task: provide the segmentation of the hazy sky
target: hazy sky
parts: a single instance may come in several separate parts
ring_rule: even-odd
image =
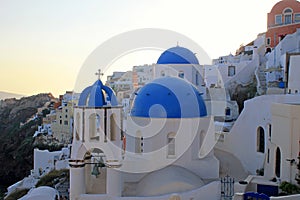
[[[172,30],[182,34],[193,40],[203,48],[212,59],[235,51],[242,43],[246,44],[256,38],[257,34],[266,31],[267,14],[278,0],[170,0],[61,0],[0,0],[0,90],[29,95],[44,92],[51,92],[56,96],[63,93],[67,90],[73,90],[76,78],[81,66],[90,53],[98,46],[108,39],[123,32],[141,28],[160,28]],[[146,56],[146,58],[139,56],[136,60],[124,61],[117,70],[121,71],[127,66],[156,62],[157,57]]]

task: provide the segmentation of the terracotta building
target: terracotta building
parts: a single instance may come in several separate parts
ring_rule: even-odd
[[[300,2],[296,0],[282,0],[274,5],[270,13],[268,13],[267,29],[266,36],[266,47],[268,48],[272,48],[276,46],[287,34],[291,34],[295,32],[297,28],[300,28]]]

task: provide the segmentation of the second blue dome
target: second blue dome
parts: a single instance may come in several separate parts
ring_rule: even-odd
[[[193,52],[186,48],[178,46],[168,49],[161,54],[157,62],[157,64],[195,64],[199,65],[199,62],[197,58]]]

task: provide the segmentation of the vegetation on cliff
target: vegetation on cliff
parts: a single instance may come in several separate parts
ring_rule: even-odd
[[[33,96],[18,99],[8,99],[0,101],[0,160],[1,164],[0,173],[0,193],[5,192],[7,187],[22,179],[30,173],[30,171],[33,167],[33,144],[34,140],[32,136],[42,122],[42,114],[36,116],[37,111],[54,97],[50,94],[41,94]]]

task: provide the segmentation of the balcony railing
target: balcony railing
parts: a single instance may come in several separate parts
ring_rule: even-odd
[[[269,25],[268,28],[273,28],[277,27],[286,26],[298,24],[300,24],[300,21],[295,21],[297,22],[288,23],[284,23]]]

